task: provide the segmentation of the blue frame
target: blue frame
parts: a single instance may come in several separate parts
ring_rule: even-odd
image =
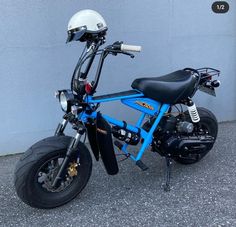
[[[125,143],[121,150],[124,154],[129,155],[128,157],[135,162],[140,161],[146,149],[152,142],[153,134],[160,121],[164,115],[168,110],[170,106],[169,104],[162,104],[154,100],[147,98],[141,93],[137,94],[125,96],[111,97],[113,98],[96,99],[94,100],[92,96],[87,96],[85,101],[91,105],[106,102],[120,100],[124,104],[129,106],[141,112],[141,114],[135,126],[127,124],[126,128],[132,132],[136,133],[140,132],[140,136],[144,140],[141,147],[138,152],[136,156],[131,154],[126,150],[129,144]],[[146,114],[156,116],[156,119],[153,124],[151,128],[148,132],[141,128],[144,119]],[[124,122],[113,118],[107,115],[102,114],[103,118],[107,120],[109,124],[116,125],[114,126],[124,127]],[[83,112],[77,117],[83,122],[87,122],[87,118],[97,118],[97,112],[95,111],[90,114]],[[140,105],[136,105],[137,100],[141,102],[147,103],[151,103],[151,110],[145,107],[140,108]]]

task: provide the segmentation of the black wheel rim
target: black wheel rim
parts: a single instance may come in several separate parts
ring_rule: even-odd
[[[55,188],[56,187],[52,187],[52,184],[55,177],[59,170],[64,158],[62,155],[58,155],[58,156],[53,157],[42,164],[38,170],[35,176],[35,181],[36,179],[37,184],[43,191],[48,192],[54,193],[55,192],[59,192],[63,191],[71,186],[72,183],[76,176],[70,176],[67,171],[64,177],[60,182],[59,186]],[[74,160],[76,161],[77,164],[78,162],[78,160]]]

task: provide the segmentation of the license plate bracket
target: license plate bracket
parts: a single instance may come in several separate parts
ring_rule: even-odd
[[[206,85],[201,85],[199,88],[199,90],[210,95],[214,96],[215,98],[216,94],[214,87],[213,87],[209,85],[204,84]]]

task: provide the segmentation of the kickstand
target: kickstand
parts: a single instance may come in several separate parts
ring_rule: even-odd
[[[166,182],[164,186],[164,191],[168,192],[169,190],[170,192],[170,180],[171,170],[172,158],[171,160],[170,156],[167,156],[165,157],[166,161],[166,169],[167,167],[166,172]]]

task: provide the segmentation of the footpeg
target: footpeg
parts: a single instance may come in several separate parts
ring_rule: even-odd
[[[145,171],[149,168],[140,160],[139,159],[136,163],[136,165],[143,171]]]

